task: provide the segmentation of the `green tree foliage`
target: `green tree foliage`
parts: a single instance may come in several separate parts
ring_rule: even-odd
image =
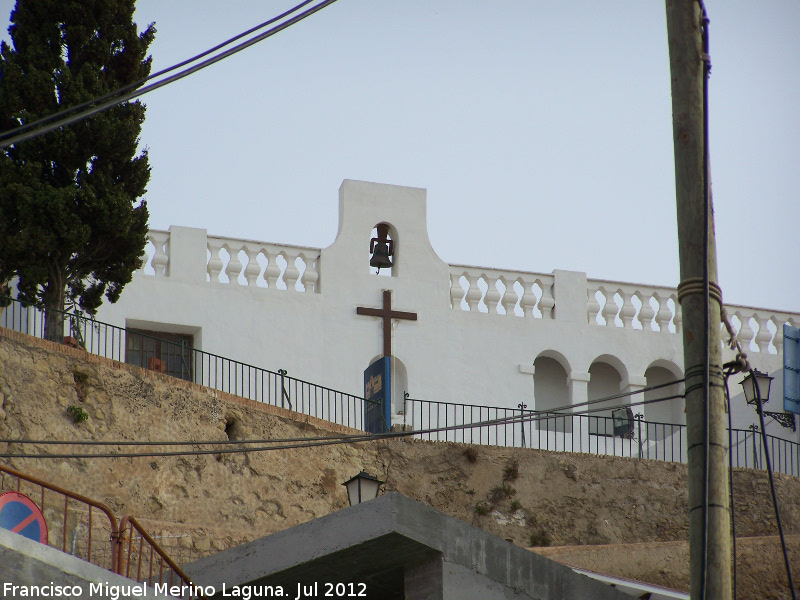
[[[147,151],[136,154],[146,106],[138,102],[127,102],[90,118],[0,151],[0,283],[16,277],[20,300],[60,311],[68,304],[94,314],[105,298],[114,303],[141,263],[148,227],[148,212],[143,197],[150,173]],[[156,33],[153,24],[140,34],[133,20],[135,0],[17,0],[9,29],[13,45],[0,45],[0,131],[8,131],[42,117],[98,97],[148,76],[152,61],[146,52]],[[46,338],[57,340],[63,335],[63,315],[47,310]]]

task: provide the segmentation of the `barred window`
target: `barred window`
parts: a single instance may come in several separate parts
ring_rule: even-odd
[[[128,328],[126,332],[126,363],[161,372],[171,376],[187,380],[193,380],[192,357],[193,335],[177,334]]]

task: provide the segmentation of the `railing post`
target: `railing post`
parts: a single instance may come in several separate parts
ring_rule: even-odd
[[[112,565],[111,566],[111,571],[120,575],[120,569],[121,543],[121,529],[111,532],[112,553],[111,558]]]
[[[291,401],[286,391],[285,386],[285,376],[287,375],[288,371],[284,369],[279,369],[278,372],[280,376],[281,380],[281,406],[285,408],[284,400],[289,403],[289,409],[293,410]]]
[[[184,374],[189,374],[190,372],[189,366],[186,362],[186,341],[182,337],[179,341],[180,345],[181,361],[181,379],[184,379]]]
[[[634,417],[637,422],[637,435],[639,452],[638,453],[638,457],[641,461],[642,457],[642,445],[641,426],[642,420],[645,416],[641,413],[637,413]]]
[[[409,393],[406,391],[404,391],[403,404],[403,429],[405,432],[407,423],[406,418],[407,406],[407,402],[409,398]]]
[[[521,442],[522,448],[526,447],[525,433],[524,428],[525,423],[524,422],[524,409],[527,408],[527,404],[523,403],[519,403],[518,406],[520,410],[521,418],[520,422],[521,428]]]
[[[757,438],[756,433],[759,429],[758,425],[752,424],[748,428],[752,431],[753,449],[753,456],[754,464],[753,468],[759,469],[759,464],[757,451],[756,444]]]

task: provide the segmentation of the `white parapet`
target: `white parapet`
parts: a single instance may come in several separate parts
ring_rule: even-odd
[[[190,274],[182,272],[199,259],[192,260],[192,253],[202,252],[200,236],[205,236],[205,280],[210,283],[291,291],[319,293],[321,249],[317,248],[207,235],[204,230],[173,228],[169,231],[149,230],[141,272],[148,276],[184,279]],[[556,310],[555,285],[557,275],[455,264],[449,265],[451,309],[462,311],[562,321],[564,298],[558,303],[562,311]],[[597,279],[586,279],[586,322],[593,325],[669,334],[681,333],[682,316],[676,288]],[[761,308],[725,305],[732,328],[745,351],[778,354],[782,352],[782,327],[785,322],[796,327],[800,322],[800,315]],[[569,282],[570,293],[580,292],[572,289],[576,282]]]
[[[320,248],[307,247],[206,235],[205,246],[205,261],[206,281],[210,283],[255,287],[302,292],[318,292]],[[188,250],[172,242],[172,231],[150,230],[142,266],[140,270],[143,274],[156,277],[173,277],[182,278],[186,273],[179,272],[172,258],[173,254]],[[202,247],[190,249],[196,253],[203,251]]]
[[[679,333],[681,329],[681,313],[675,288],[602,280],[592,279],[587,281],[587,314],[589,323],[601,326],[618,327],[641,330]]]
[[[517,271],[508,271],[464,265],[449,265],[451,282],[450,293],[452,309],[514,316],[552,319],[554,303],[553,294],[554,275]]]

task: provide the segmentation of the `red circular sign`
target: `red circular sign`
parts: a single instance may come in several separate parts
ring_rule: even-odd
[[[10,491],[0,494],[0,528],[6,529],[19,534],[27,538],[44,544],[48,544],[48,528],[42,512],[39,508],[29,497],[14,491]]]

